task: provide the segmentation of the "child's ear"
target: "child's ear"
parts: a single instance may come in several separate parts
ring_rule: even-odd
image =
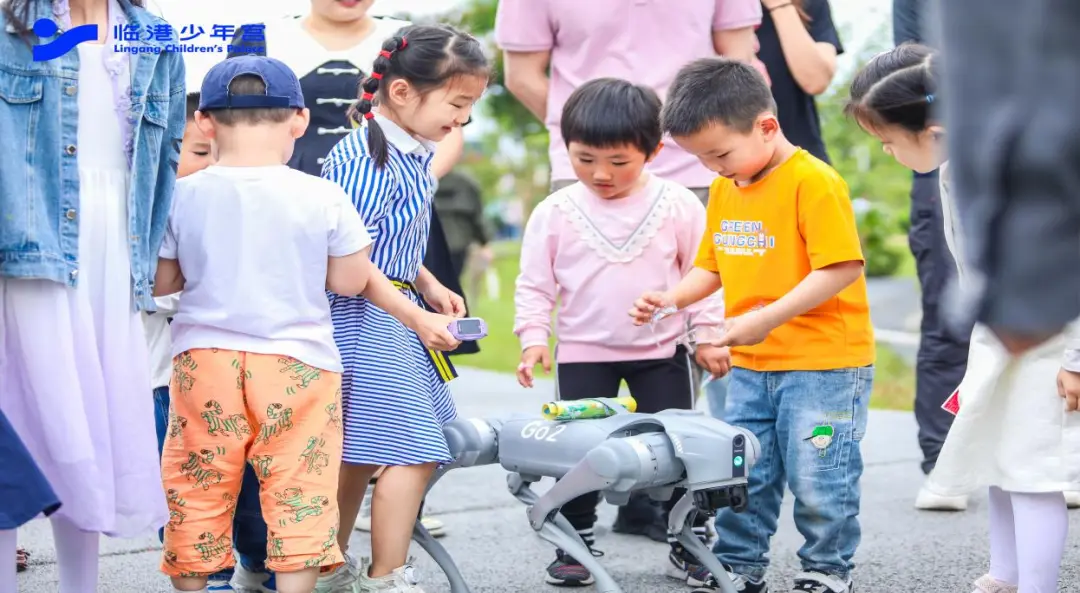
[[[216,138],[215,130],[212,119],[206,114],[200,111],[196,111],[194,114],[194,123],[202,134],[208,139],[212,140]]]
[[[310,123],[310,110],[306,108],[301,110],[297,110],[293,118],[291,129],[291,134],[295,140],[302,137],[306,131]]]
[[[778,120],[776,116],[772,114],[764,114],[759,117],[757,126],[761,131],[765,140],[770,141],[774,139],[780,131]]]
[[[934,140],[941,141],[945,138],[946,132],[944,126],[936,124],[932,124],[927,127],[927,131]]]
[[[412,88],[410,84],[401,78],[397,78],[392,81],[387,89],[387,95],[390,101],[398,106],[404,106],[412,97]]]

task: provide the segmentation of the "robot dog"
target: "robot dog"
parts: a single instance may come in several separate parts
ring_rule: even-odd
[[[723,593],[736,593],[722,565],[691,530],[695,513],[711,515],[724,506],[743,511],[747,504],[747,474],[760,455],[760,445],[753,434],[697,412],[671,410],[655,414],[635,414],[619,404],[619,400],[591,400],[609,408],[609,417],[555,421],[520,415],[504,419],[457,419],[443,428],[455,461],[439,469],[428,489],[452,469],[500,463],[508,472],[509,492],[526,504],[529,523],[539,536],[574,557],[591,572],[600,593],[623,593],[621,588],[594,557],[568,521],[558,513],[562,505],[580,495],[599,490],[610,504],[626,505],[632,492],[643,491],[656,501],[669,500],[677,487],[687,491],[670,512],[669,528],[683,546],[714,574]],[[417,520],[413,537],[446,573],[452,593],[472,593],[449,554]],[[555,486],[540,496],[530,486],[544,477],[556,478]]]

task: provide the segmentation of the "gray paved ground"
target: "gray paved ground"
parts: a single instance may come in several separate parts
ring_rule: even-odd
[[[987,559],[985,501],[979,498],[969,512],[958,514],[918,514],[911,506],[921,479],[913,418],[907,413],[873,412],[863,452],[868,462],[863,484],[863,543],[858,556],[858,577],[865,593],[969,593],[969,581],[985,571]],[[542,583],[542,572],[553,552],[528,529],[523,507],[505,491],[504,473],[497,466],[462,470],[450,475],[436,488],[429,502],[430,511],[446,522],[448,534],[442,541],[459,562],[475,593],[491,593],[555,591]],[[687,589],[661,576],[666,563],[665,546],[644,540],[601,532],[599,547],[606,552],[603,562],[628,593],[676,593]],[[116,593],[166,593],[169,589],[156,568],[159,555],[155,538],[151,536],[135,540],[106,540],[103,547],[101,592]],[[550,383],[529,392],[518,387],[511,377],[466,369],[454,386],[463,416],[484,416],[502,412],[539,412],[539,404],[551,395]],[[21,532],[21,543],[33,552],[34,566],[19,579],[22,593],[52,593],[57,590],[55,565],[48,525],[39,521]],[[790,519],[790,501],[778,535],[773,539],[774,577],[778,583],[792,576],[798,567],[792,562],[801,541]],[[1062,591],[1080,593],[1080,552],[1074,544],[1066,560]],[[420,549],[416,550],[427,592],[446,593],[448,586]],[[354,546],[366,554],[367,536],[359,533],[353,537]],[[600,523],[610,526],[614,508],[605,506]],[[1080,534],[1080,512],[1072,518],[1073,533]]]

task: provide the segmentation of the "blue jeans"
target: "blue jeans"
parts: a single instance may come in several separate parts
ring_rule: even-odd
[[[240,491],[237,498],[237,506],[233,524],[233,543],[243,567],[257,571],[264,570],[267,556],[267,527],[262,516],[259,495],[259,482],[254,470],[249,463],[246,467]],[[170,398],[168,386],[154,389],[155,419],[160,454],[162,450],[168,426]],[[159,531],[159,538],[163,541],[164,529]],[[233,572],[229,569],[218,574]]]
[[[704,389],[711,415],[720,420],[724,419],[723,415],[726,404],[728,385],[730,382],[730,374],[721,378],[709,380]],[[704,376],[707,381],[710,374],[706,372]]]
[[[860,479],[864,468],[859,444],[866,430],[873,375],[873,366],[822,371],[757,372],[737,367],[731,371],[724,417],[727,423],[752,430],[761,444],[761,455],[749,474],[749,506],[742,514],[722,508],[715,521],[718,538],[713,550],[719,560],[735,573],[761,580],[767,569],[770,538],[776,532],[785,485],[794,493],[794,520],[806,543],[797,551],[803,569],[847,579],[854,568],[852,560],[862,536],[858,516],[860,508]]]

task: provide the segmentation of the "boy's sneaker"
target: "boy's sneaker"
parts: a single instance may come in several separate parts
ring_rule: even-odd
[[[694,566],[687,577],[687,584],[694,588],[691,593],[714,593],[721,590],[716,578],[703,566]],[[739,593],[770,593],[766,580],[755,581],[746,576],[728,572],[728,576],[734,586],[735,591]]]
[[[672,534],[667,534],[666,539],[670,547],[669,558],[669,565],[666,571],[667,576],[676,580],[685,581],[691,586],[696,586],[702,583],[690,582],[690,573],[696,571],[700,572],[701,568],[698,559],[683,547]],[[693,527],[693,531],[700,541],[707,546],[710,536],[707,526],[703,524],[699,526]]]
[[[425,593],[419,586],[419,582],[415,575],[415,570],[411,563],[394,570],[391,574],[374,579],[369,577],[366,565],[360,571],[358,593]]]
[[[681,544],[673,543],[670,546],[669,557],[669,564],[666,570],[666,576],[673,579],[686,582],[691,586],[697,586],[703,583],[698,581],[691,582],[690,578],[692,573],[697,572],[701,572],[702,568],[697,559],[690,554]]]
[[[561,550],[556,550],[556,558],[546,569],[545,581],[549,584],[561,587],[582,587],[594,584],[594,579],[589,570],[572,557]]]
[[[798,574],[795,578],[792,593],[854,593],[854,587],[851,579],[842,580],[834,576],[812,571],[807,571]]]
[[[242,561],[238,561],[234,569],[234,573],[231,581],[232,589],[221,589],[224,590],[231,590],[242,593],[276,593],[276,579],[274,573],[265,568],[257,569],[252,569],[245,566]],[[209,588],[209,591],[215,591],[215,589]]]
[[[361,565],[349,553],[343,554],[345,562],[332,572],[320,575],[313,593],[360,593],[359,582],[361,574]]]
[[[976,590],[972,593],[1018,593],[1018,586],[1008,584],[998,580],[987,574],[975,581]]]

